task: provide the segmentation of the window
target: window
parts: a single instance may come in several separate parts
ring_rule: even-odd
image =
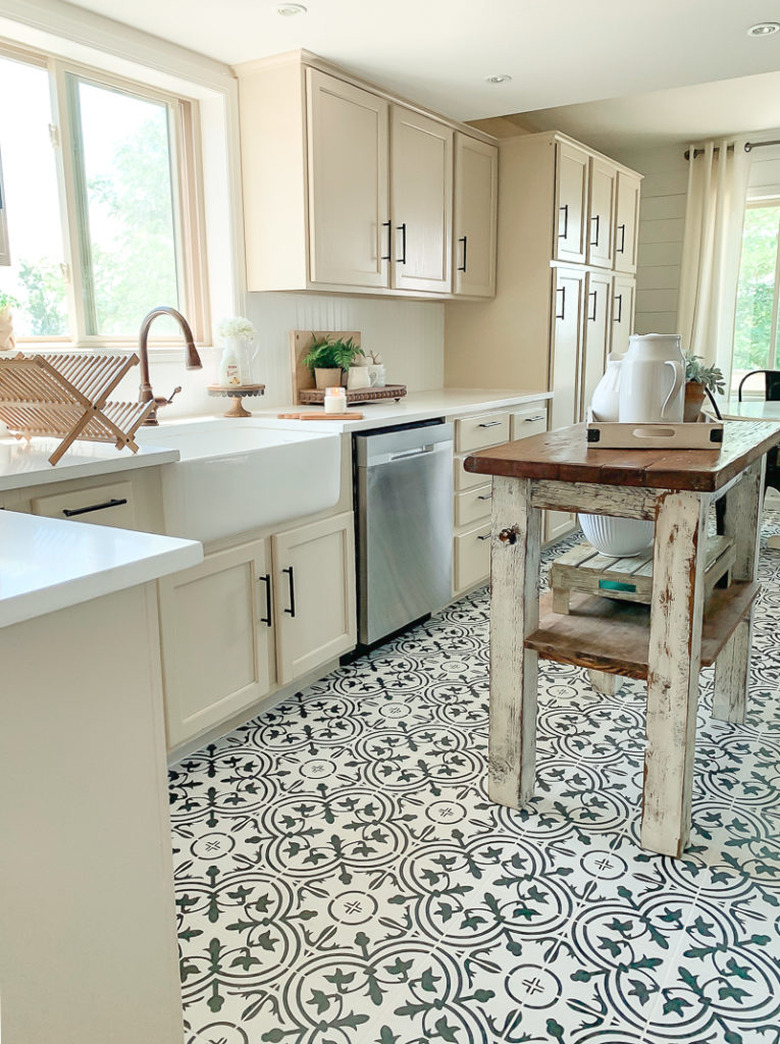
[[[199,222],[185,222],[182,215],[198,213],[200,192],[193,146],[196,104],[50,59],[5,51],[0,52],[0,98],[14,98],[14,105],[0,105],[0,153],[2,157],[9,263],[0,268],[0,290],[14,299],[14,324],[17,341],[54,340],[86,345],[134,343],[143,316],[157,304],[173,305],[185,313],[200,340],[207,326],[202,265],[205,245],[197,240]],[[156,340],[178,339],[178,326],[171,320],[161,318],[152,329]]]
[[[780,365],[780,351],[778,345],[778,295],[780,288],[780,198],[748,203],[745,217],[737,294],[732,383],[734,389],[746,372],[757,369],[777,369]]]

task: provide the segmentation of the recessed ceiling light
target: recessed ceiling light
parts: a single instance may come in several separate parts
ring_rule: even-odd
[[[747,35],[755,37],[759,37],[771,35],[780,31],[780,23],[767,21],[758,23],[751,26],[747,31]]]
[[[512,78],[510,74],[497,74],[486,77],[486,82],[490,84],[499,85],[511,82]]]
[[[278,5],[276,9],[278,14],[285,17],[289,17],[307,13],[307,8],[305,5],[298,3],[283,3]]]

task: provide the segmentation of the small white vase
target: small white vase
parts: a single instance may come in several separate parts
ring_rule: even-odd
[[[605,372],[594,391],[591,402],[591,410],[594,421],[607,422],[617,422],[619,406],[619,393],[621,370],[621,357],[615,353],[611,353],[608,358]]]
[[[590,514],[578,514],[578,521],[587,540],[598,552],[611,557],[635,557],[653,543],[654,523],[648,520],[629,519],[620,517]]]

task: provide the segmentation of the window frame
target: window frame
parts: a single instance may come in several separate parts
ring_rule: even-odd
[[[48,72],[52,119],[50,126],[57,178],[69,325],[69,334],[59,337],[16,338],[20,348],[32,349],[45,347],[102,350],[108,348],[132,350],[137,343],[137,333],[121,336],[88,333],[85,293],[84,234],[87,230],[86,197],[81,189],[74,156],[76,141],[68,78],[166,105],[168,116],[173,195],[174,236],[180,309],[187,319],[197,345],[207,345],[210,325],[203,172],[201,156],[200,109],[198,99],[177,93],[171,93],[105,70],[38,51],[19,47],[0,38],[0,56],[43,68]],[[182,342],[175,336],[155,336],[153,327],[148,346],[154,349],[180,348]]]

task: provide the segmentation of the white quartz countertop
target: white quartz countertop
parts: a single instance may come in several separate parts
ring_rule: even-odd
[[[279,426],[304,427],[311,430],[345,431],[350,432],[400,424],[414,423],[441,416],[460,416],[495,409],[507,408],[550,399],[553,395],[546,391],[509,390],[504,389],[438,389],[438,390],[410,393],[398,402],[387,400],[356,405],[348,409],[363,413],[362,421],[328,421],[323,414],[323,421],[302,421],[278,420],[278,415],[287,412],[317,412],[323,408],[315,406],[297,406],[254,409],[251,400],[244,400],[254,417],[269,421],[274,419]]]
[[[0,628],[11,625],[155,579],[199,563],[203,558],[202,544],[194,541],[0,510]]]
[[[60,441],[55,438],[35,438],[28,442],[8,437],[0,439],[0,492],[26,487],[125,471],[174,462],[180,458],[176,449],[141,447],[136,454],[127,449],[118,450],[111,444],[81,441],[74,443],[54,467],[47,460]]]

